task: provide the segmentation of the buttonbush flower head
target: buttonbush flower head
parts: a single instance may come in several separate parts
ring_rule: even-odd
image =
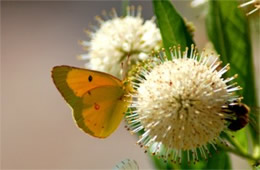
[[[79,57],[82,59],[88,59],[86,67],[96,70],[107,72],[116,76],[120,75],[121,66],[120,64],[125,61],[129,60],[130,65],[135,63],[139,60],[147,58],[150,51],[159,49],[162,43],[159,29],[155,26],[154,19],[144,21],[141,17],[141,6],[136,9],[132,6],[127,8],[127,15],[124,17],[120,17],[119,18],[114,8],[109,16],[106,12],[103,12],[103,18],[97,16],[96,19],[100,26],[92,26],[94,31],[86,30],[90,38],[90,41],[80,41],[80,43],[88,52],[88,54],[84,54]]]
[[[248,1],[244,3],[243,3],[240,5],[239,6],[240,8],[248,6],[254,6],[252,7],[253,9],[247,13],[247,15],[251,15],[252,14],[260,9],[260,0],[252,0]]]
[[[245,2],[240,4],[238,7],[240,8],[244,8],[249,6],[250,10],[248,11],[246,15],[250,15],[256,12],[260,9],[260,0],[249,0]],[[194,7],[195,8],[203,5],[209,2],[207,1],[209,0],[193,0],[191,3],[191,7]]]
[[[229,102],[240,100],[240,96],[235,96],[234,92],[241,89],[236,83],[230,83],[237,75],[225,79],[221,76],[229,70],[229,64],[220,69],[221,62],[214,54],[206,56],[204,51],[199,55],[192,45],[189,56],[188,49],[182,54],[180,48],[176,49],[175,47],[171,49],[171,59],[167,59],[164,51],[154,54],[154,58],[149,58],[130,72],[130,80],[135,90],[131,95],[133,99],[126,118],[129,128],[133,133],[142,132],[142,134],[137,142],[141,146],[150,150],[153,154],[161,157],[168,161],[177,162],[181,161],[181,155],[182,151],[186,151],[188,161],[198,162],[200,156],[206,159],[209,152],[208,146],[211,145],[216,149],[215,145],[218,141],[225,143],[219,136],[222,131],[227,130],[228,118],[234,118],[234,115],[226,113],[223,109],[228,107]]]

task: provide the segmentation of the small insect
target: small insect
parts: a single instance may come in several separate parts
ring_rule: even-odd
[[[250,109],[246,104],[238,102],[234,102],[236,103],[228,104],[228,108],[225,109],[224,112],[230,114],[234,114],[235,116],[235,118],[233,119],[229,118],[225,119],[231,123],[228,125],[228,129],[232,131],[237,131],[245,127],[249,122],[249,115]]]

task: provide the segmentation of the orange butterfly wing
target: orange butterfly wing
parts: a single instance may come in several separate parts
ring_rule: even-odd
[[[117,128],[120,123],[124,113],[127,109],[128,103],[123,101],[123,97],[125,93],[123,89],[123,83],[118,79],[108,74],[96,71],[67,66],[55,66],[52,71],[52,76],[54,83],[64,98],[71,107],[73,111],[73,115],[76,122],[79,127],[85,132],[95,137],[104,138],[108,136]]]

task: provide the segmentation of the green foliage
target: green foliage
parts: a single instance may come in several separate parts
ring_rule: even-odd
[[[190,169],[199,169],[203,170],[214,169],[231,169],[231,165],[229,157],[226,151],[225,152],[222,148],[218,148],[218,151],[214,151],[216,150],[212,147],[208,146],[209,150],[210,150],[211,156],[206,160],[199,155],[198,155],[200,161],[195,163],[195,165],[191,160],[190,164],[187,160],[187,151],[183,151],[182,154],[182,160],[180,164],[178,163],[173,163],[169,160],[166,162],[156,156],[151,156],[152,161],[153,161],[156,168],[159,169],[181,169],[185,170]],[[160,152],[164,152],[165,151],[162,147]]]
[[[236,74],[240,75],[236,80],[240,86],[245,89],[239,92],[244,98],[244,102],[250,106],[256,106],[257,102],[256,96],[253,66],[252,51],[251,49],[249,25],[246,17],[238,7],[237,1],[209,1],[209,12],[206,19],[207,30],[210,41],[212,41],[217,52],[221,55],[221,59],[225,64],[230,63],[231,69],[225,76],[230,77]],[[254,156],[249,152],[248,133],[246,132],[250,131],[254,148],[259,148],[259,137],[253,128],[245,128],[236,133],[234,139],[226,137],[236,150],[225,148],[226,147],[219,148],[218,153],[211,148],[210,147],[210,152],[212,155],[207,162],[205,161],[200,161],[199,163],[188,165],[186,153],[185,150],[182,154],[182,164],[174,164],[169,161],[165,162],[161,159],[154,156],[151,157],[157,169],[231,169],[231,163],[227,151],[232,152],[245,158],[252,160],[256,160],[258,156]],[[153,0],[154,13],[155,13],[162,37],[167,56],[170,58],[169,51],[169,47],[181,45],[183,51],[185,47],[190,47],[194,42],[191,35],[186,28],[184,20],[176,10],[169,0]],[[259,120],[256,118],[256,125],[259,125]]]
[[[166,163],[159,158],[155,156],[151,156],[151,160],[152,160],[156,169],[160,169],[169,170],[174,169],[172,164],[170,163]]]
[[[229,157],[226,151],[225,151],[221,149],[219,149],[218,152],[214,151],[210,152],[212,153],[212,157],[208,160],[207,164],[203,169],[231,169],[231,165]]]
[[[251,46],[249,31],[249,25],[246,17],[238,7],[237,1],[209,1],[209,11],[206,22],[207,29],[209,38],[213,43],[216,50],[221,56],[221,60],[225,63],[223,64],[230,63],[231,65],[231,70],[227,73],[229,77],[237,73],[240,75],[237,79],[238,83],[245,89],[241,92],[245,99],[245,103],[251,105],[256,105],[256,98],[254,78],[253,69],[253,62]]]
[[[194,43],[191,35],[188,31],[185,24],[183,19],[178,13],[173,6],[170,1],[166,0],[153,0],[154,9],[154,13],[155,13],[162,37],[164,46],[166,50],[166,55],[167,53],[170,58],[168,49],[174,45],[181,45],[183,51],[185,47],[189,47]],[[157,158],[152,158],[155,164],[156,168],[161,169],[211,169],[215,167],[221,169],[230,169],[230,163],[229,158],[226,152],[222,151],[218,154],[214,155],[215,156],[209,159],[208,163],[204,161],[198,162],[200,163],[192,164],[188,165],[187,159],[186,152],[183,152],[182,163],[181,165],[175,164],[171,164],[169,161],[165,163],[161,160]],[[221,164],[215,160],[221,160]],[[216,151],[212,151],[213,153]]]
[[[175,9],[174,7],[169,0],[153,0],[154,12],[155,13],[160,30],[163,42],[164,47],[166,51],[167,56],[170,58],[169,51],[169,47],[180,45],[184,51],[185,47],[189,47],[194,43],[191,35],[188,31],[186,27],[185,23],[183,19],[180,15]]]
[[[221,59],[225,64],[230,63],[232,69],[225,75],[228,77],[232,76],[237,73],[239,76],[236,80],[243,89],[240,93],[244,98],[243,102],[251,106],[257,106],[257,100],[255,86],[253,67],[253,61],[251,45],[250,39],[250,35],[249,24],[246,17],[242,11],[238,7],[238,1],[209,1],[209,11],[206,22],[207,29],[209,38],[213,43],[216,50],[221,56]],[[250,131],[254,147],[259,147],[259,137],[255,129],[250,126],[239,131],[235,133],[235,138],[239,143],[239,144],[244,150],[250,154],[250,151],[248,151],[248,139],[249,137],[247,132]],[[256,126],[259,126],[259,119],[255,119]],[[260,127],[256,127],[257,129]]]

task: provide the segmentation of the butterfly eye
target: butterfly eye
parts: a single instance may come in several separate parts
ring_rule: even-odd
[[[90,75],[88,78],[88,80],[90,83],[93,79],[94,78]]]

